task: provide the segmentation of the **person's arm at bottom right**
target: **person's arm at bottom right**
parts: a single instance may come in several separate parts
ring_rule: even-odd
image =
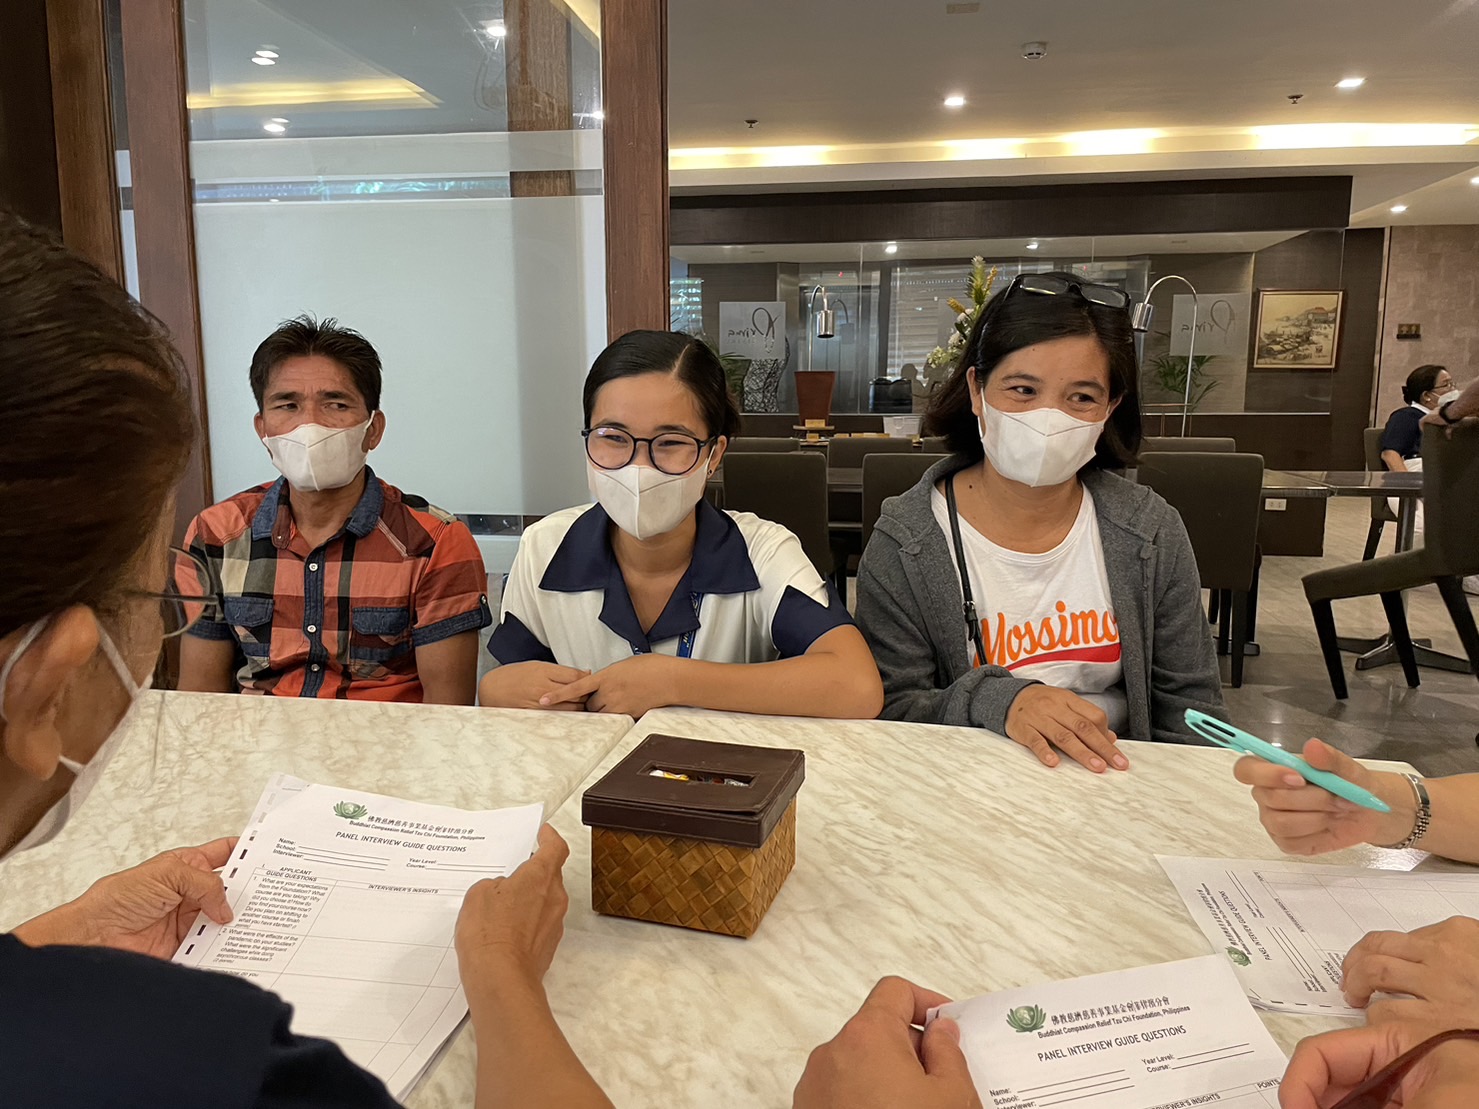
[[[1299,1044],[1284,1075],[1279,1092],[1281,1109],[1329,1109],[1372,1075],[1440,1030],[1428,1026],[1405,1023],[1390,1023],[1336,1031],[1308,1038]],[[1407,1109],[1472,1109],[1479,1094],[1479,1041],[1458,1038],[1433,1047],[1408,1070],[1389,1100],[1380,1101]]]

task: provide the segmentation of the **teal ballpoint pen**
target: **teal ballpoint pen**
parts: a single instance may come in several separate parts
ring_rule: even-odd
[[[1242,754],[1253,756],[1296,772],[1309,782],[1359,806],[1382,813],[1390,812],[1390,806],[1368,791],[1332,773],[1316,769],[1300,757],[1198,710],[1188,709],[1185,713],[1186,722],[1195,733],[1218,745]]]

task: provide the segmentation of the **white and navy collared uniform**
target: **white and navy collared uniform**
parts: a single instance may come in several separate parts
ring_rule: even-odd
[[[699,501],[693,561],[649,633],[642,630],[609,541],[610,518],[599,505],[572,507],[545,518],[525,531],[503,595],[500,622],[489,643],[489,651],[500,664],[539,660],[594,671],[636,654],[657,653],[721,663],[763,662],[801,656],[825,632],[854,623],[843,605],[809,561],[796,537],[782,526],[747,513],[725,513]]]

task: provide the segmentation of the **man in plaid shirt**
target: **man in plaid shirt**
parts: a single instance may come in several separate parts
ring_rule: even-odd
[[[471,705],[475,697],[477,632],[491,624],[481,554],[468,528],[445,512],[380,480],[364,462],[384,436],[380,359],[372,346],[357,332],[306,316],[284,323],[257,348],[249,374],[259,410],[254,424],[282,478],[230,498],[201,512],[187,531],[186,545],[209,566],[215,580],[201,589],[221,597],[217,618],[196,622],[182,643],[180,688],[189,690]]]

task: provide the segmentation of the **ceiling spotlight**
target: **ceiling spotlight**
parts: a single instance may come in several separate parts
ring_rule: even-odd
[[[895,254],[898,250],[898,246],[897,242],[890,242],[884,245],[884,252],[887,254]]]
[[[487,21],[483,24],[485,33],[492,38],[503,38],[507,36],[508,32],[504,19],[500,18]]]
[[[255,51],[255,56],[274,60],[280,57],[279,53],[272,48],[268,47],[264,47]]]
[[[1026,244],[1026,249],[1031,250],[1037,250],[1040,246],[1039,242],[1035,241],[1031,241]]]
[[[1347,77],[1337,82],[1335,87],[1338,89],[1347,90],[1355,89],[1361,87],[1365,82],[1365,77]]]
[[[260,66],[271,66],[276,64],[275,58],[258,55],[251,58],[251,62]]]
[[[1400,214],[1405,212],[1408,210],[1408,206],[1404,204],[1397,204],[1390,207],[1390,212],[1394,214]]]
[[[946,97],[943,102],[945,107],[954,109],[963,107],[966,103],[965,96],[958,94],[953,94]]]
[[[286,123],[275,119],[263,124],[263,130],[272,134],[283,134],[287,129]]]

